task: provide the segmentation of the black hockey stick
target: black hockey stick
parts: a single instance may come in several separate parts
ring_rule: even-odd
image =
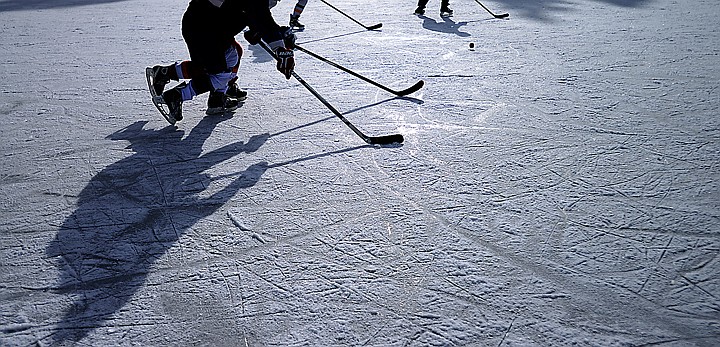
[[[474,0],[489,13],[494,17],[499,19],[506,18],[510,15],[507,13],[499,14],[495,14],[478,0]]]
[[[383,136],[367,136],[351,123],[336,109],[316,91],[303,79],[294,71],[290,74],[309,91],[347,126],[367,143],[373,145],[387,145],[395,143],[401,143],[404,141],[404,137],[400,134],[387,135]],[[259,44],[275,59],[279,59],[272,51],[262,40]]]
[[[333,9],[337,11],[343,15],[347,17],[358,24],[363,27],[367,30],[374,30],[378,29],[382,27],[382,23],[380,23],[370,26],[366,26],[360,22],[356,20],[347,14],[337,8],[331,4],[324,0],[319,0],[324,3]]]
[[[296,44],[294,47],[303,52],[313,57],[337,68],[373,85],[398,96],[403,96],[408,95],[417,91],[424,86],[424,81],[422,80],[419,81],[412,86],[408,88],[401,90],[394,90],[359,74],[351,70],[331,61],[308,50]]]

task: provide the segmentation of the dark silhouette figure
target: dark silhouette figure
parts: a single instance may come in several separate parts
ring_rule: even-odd
[[[423,15],[419,16],[419,18],[423,19],[423,28],[428,30],[445,33],[457,35],[461,37],[467,37],[471,35],[466,32],[460,31],[460,27],[467,25],[468,23],[467,21],[461,22],[454,22],[451,18],[447,17],[443,17],[441,23],[429,17]]]
[[[236,174],[215,178],[225,186],[208,196],[199,197],[213,180],[205,171],[239,154],[256,151],[269,138],[269,134],[253,136],[247,143],[237,142],[203,154],[202,146],[216,125],[229,117],[204,117],[185,139],[182,132],[168,128],[159,131],[142,129],[146,122],[137,122],[111,135],[109,139],[130,141],[133,154],[128,157],[110,165],[93,177],[78,197],[76,210],[61,225],[56,237],[47,247],[47,256],[56,259],[60,275],[52,290],[69,295],[73,302],[50,337],[53,345],[66,345],[79,341],[123,307],[145,282],[153,264],[194,224],[212,214],[229,201],[241,189],[253,186],[269,166],[263,162],[255,164]]]

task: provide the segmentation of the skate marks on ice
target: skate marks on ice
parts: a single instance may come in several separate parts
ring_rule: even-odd
[[[491,302],[501,299],[493,296],[504,293],[511,304],[530,301],[535,308],[523,307],[514,314],[508,339],[517,343],[516,336],[534,336],[533,330],[548,328],[542,333],[560,343],[562,330],[551,326],[562,321],[560,311],[574,315],[574,325],[604,327],[599,331],[580,332],[600,342],[599,336],[625,336],[617,342],[628,341],[632,344],[661,340],[691,341],[701,346],[711,346],[719,337],[713,334],[718,309],[717,281],[713,278],[719,266],[717,254],[717,203],[712,202],[711,169],[718,156],[710,141],[714,135],[702,134],[691,139],[686,136],[687,127],[680,130],[653,125],[652,119],[643,125],[609,119],[598,122],[605,128],[587,126],[564,117],[555,119],[528,103],[491,106],[475,120],[483,126],[478,137],[459,127],[447,128],[449,134],[416,142],[415,161],[434,164],[422,173],[422,182],[430,182],[425,201],[416,201],[410,185],[392,188],[409,203],[435,217],[444,229],[488,250],[495,257],[503,259],[518,272],[516,281],[526,283],[485,296]],[[592,312],[601,312],[615,319],[613,323],[604,322]],[[635,335],[634,329],[642,327],[648,336]],[[463,187],[479,187],[473,195]],[[495,272],[487,271],[485,278],[495,279]],[[536,316],[539,312],[545,312],[545,323]],[[419,131],[417,138],[432,136]],[[399,182],[412,182],[409,175]]]
[[[252,136],[246,143],[236,142],[206,153],[202,152],[202,146],[217,124],[230,118],[216,117],[205,117],[184,139],[181,131],[159,131],[142,129],[146,122],[137,122],[111,135],[109,139],[130,141],[133,155],[108,166],[94,176],[78,196],[76,209],[61,225],[55,239],[47,246],[46,255],[57,262],[59,276],[52,289],[55,293],[65,295],[72,300],[54,329],[45,338],[58,345],[79,341],[119,311],[143,285],[154,264],[192,225],[214,213],[240,190],[253,186],[268,168],[264,162],[257,163],[231,177],[214,178],[203,172],[239,154],[255,152],[268,138],[268,134]]]
[[[240,233],[249,235],[261,245],[271,242],[273,244],[268,247],[274,247],[280,244],[289,243],[297,238],[308,236],[305,232],[297,234],[283,235],[286,231],[276,230],[272,227],[268,227],[263,221],[268,218],[260,218],[253,212],[239,212],[240,208],[236,208],[226,213],[234,225],[239,229]],[[282,168],[286,166],[293,166],[305,162],[317,160],[326,157],[341,155],[360,150],[367,149],[375,149],[379,148],[368,144],[360,145],[312,155],[292,159],[281,162],[273,163],[267,165],[267,169],[273,169]],[[272,137],[295,129],[292,129],[271,135]],[[296,198],[290,198],[289,200],[296,201],[302,199]],[[295,177],[302,183],[303,177]],[[273,217],[281,219],[277,214],[273,213]],[[304,127],[318,122],[313,122],[300,127]],[[293,218],[287,218],[289,222]],[[382,148],[392,148],[386,146]],[[251,248],[257,248],[252,245]],[[324,118],[322,121],[328,120]],[[227,260],[227,257],[222,258]]]
[[[138,122],[108,137],[112,140],[129,141],[133,155],[108,166],[94,176],[78,196],[76,209],[61,225],[55,239],[47,246],[47,256],[56,260],[59,272],[57,282],[49,289],[73,302],[64,308],[63,316],[52,331],[41,327],[29,330],[44,341],[50,341],[56,345],[79,341],[111,320],[115,326],[114,315],[126,315],[131,299],[139,290],[148,286],[167,286],[168,277],[160,277],[159,283],[147,283],[148,276],[159,271],[165,273],[177,271],[178,278],[190,276],[183,270],[206,266],[214,262],[222,264],[235,256],[242,257],[244,247],[257,250],[254,242],[243,242],[242,235],[248,233],[261,244],[272,241],[274,246],[295,238],[278,239],[279,231],[263,229],[264,225],[235,212],[216,213],[240,192],[255,185],[268,170],[295,166],[322,158],[375,147],[362,145],[271,163],[263,161],[249,166],[244,171],[212,176],[205,172],[216,166],[228,167],[228,161],[239,154],[253,154],[269,139],[319,122],[330,121],[332,117],[278,132],[253,136],[248,141],[232,143],[208,152],[203,151],[203,145],[218,124],[233,118],[223,117],[204,117],[187,136],[171,127],[156,131],[143,129],[146,122]],[[190,256],[181,258],[181,265],[165,259],[169,249],[176,247],[179,239],[196,225],[208,221],[238,228],[230,234],[239,253],[213,258],[212,252],[195,261]],[[167,314],[180,313],[185,305],[164,296],[160,307]],[[175,249],[172,253],[188,253],[193,251]],[[137,325],[150,324],[148,319],[141,319]],[[96,342],[97,335],[89,339]]]

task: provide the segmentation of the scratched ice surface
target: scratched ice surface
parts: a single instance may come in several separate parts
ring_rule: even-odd
[[[400,90],[424,79],[426,87],[402,99],[298,51],[296,72],[361,130],[371,136],[402,133],[403,146],[375,147],[367,145],[298,82],[281,77],[267,53],[244,42],[240,82],[250,98],[231,116],[204,117],[205,95],[184,105],[185,119],[173,130],[150,104],[143,68],[188,59],[179,26],[186,0],[50,1],[3,0],[0,11],[0,345],[9,346],[720,346],[720,94],[720,2],[713,0],[592,0],[482,1],[491,11],[511,14],[508,20],[496,20],[474,1],[453,1],[454,17],[439,17],[439,0],[430,1],[425,17],[414,17],[415,1],[331,0],[332,4],[367,26],[382,22],[382,29],[369,32],[321,2],[311,0],[300,19],[308,28],[296,36],[305,48],[391,88]],[[279,24],[286,24],[294,2],[285,0],[272,11]]]

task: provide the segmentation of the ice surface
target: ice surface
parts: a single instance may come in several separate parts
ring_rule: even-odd
[[[382,23],[382,30],[367,31],[319,1],[310,1],[301,18],[307,29],[297,35],[303,47],[398,90],[424,79],[424,89],[401,99],[297,51],[297,73],[364,132],[372,136],[400,133],[406,138],[403,146],[369,147],[296,81],[285,81],[268,55],[237,37],[245,48],[239,84],[250,92],[247,102],[231,117],[204,117],[205,95],[184,105],[185,118],[174,131],[152,106],[144,79],[144,67],[188,58],[179,25],[187,1],[154,0],[100,1],[24,1],[0,0],[0,216],[0,345],[5,346],[603,346],[720,346],[720,120],[720,34],[718,1],[624,0],[482,1],[496,13],[510,12],[509,20],[496,20],[473,1],[452,1],[455,17],[439,17],[439,0],[429,2],[426,16],[414,17],[415,1],[334,0],[330,2],[366,25]],[[294,2],[287,0],[272,10],[279,23],[285,25]]]

